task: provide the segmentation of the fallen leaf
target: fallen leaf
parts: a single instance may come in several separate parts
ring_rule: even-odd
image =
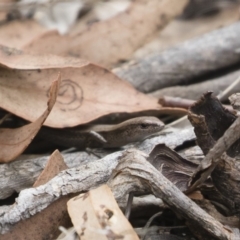
[[[106,185],[103,185],[95,189],[92,190],[87,193],[81,194],[71,199],[67,204],[69,214],[76,231],[81,239],[81,240],[94,239],[102,240],[113,239],[121,239],[130,240],[139,239],[137,235],[130,224],[127,220],[118,206],[112,193],[110,188]]]
[[[59,234],[58,226],[63,225],[65,226],[71,222],[67,213],[67,209],[66,202],[73,197],[69,195],[60,198],[45,209],[28,219],[18,222],[11,230],[11,231],[1,236],[1,240],[16,239],[23,239],[28,240],[35,239],[33,240],[51,239],[55,239]],[[61,154],[56,150],[50,157],[43,171],[36,181],[33,187],[37,187],[41,185],[46,183],[54,177],[61,171],[67,169],[66,165]]]
[[[0,44],[5,46],[22,49],[25,45],[27,45],[36,38],[40,37],[40,36],[45,34],[50,31],[43,27],[33,20],[21,20],[17,19],[17,20],[7,22],[0,27]]]
[[[39,112],[44,111],[45,106],[48,96],[48,90],[52,80],[57,73],[61,72],[62,82],[60,87],[57,101],[53,110],[43,125],[61,128],[62,127],[70,127],[89,122],[97,118],[111,113],[122,112],[132,113],[147,110],[158,110],[162,107],[157,103],[157,99],[148,96],[135,90],[130,84],[120,79],[107,69],[76,58],[66,58],[49,55],[27,55],[20,51],[0,46],[0,63],[2,66],[0,74],[0,107],[14,114],[30,121],[34,121],[39,116]]]
[[[49,97],[47,109],[44,112],[36,121],[19,128],[11,129],[0,129],[0,162],[8,162],[13,160],[18,156],[24,151],[35,136],[48,116],[52,109],[55,103],[57,96],[60,84],[60,75],[59,75],[57,80],[52,83],[49,93]]]
[[[86,27],[86,29],[73,35],[60,36],[58,33],[48,33],[36,39],[27,46],[24,47],[24,50],[37,53],[48,53],[60,55],[77,56],[100,64],[106,67],[109,67],[121,60],[124,60],[130,57],[132,53],[155,35],[157,29],[162,28],[175,16],[180,14],[187,2],[187,0],[182,0],[178,1],[172,0],[153,0],[149,1],[145,0],[139,0],[133,2],[125,12],[119,14],[112,18],[105,21],[96,22],[91,25]]]
[[[60,172],[68,168],[61,154],[58,150],[55,150],[51,156],[50,157],[44,169],[37,179],[33,185],[33,187],[37,187],[46,183]]]

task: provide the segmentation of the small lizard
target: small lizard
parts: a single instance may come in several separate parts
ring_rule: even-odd
[[[90,126],[72,128],[58,129],[49,128],[45,127],[40,130],[40,137],[55,143],[61,146],[70,147],[76,147],[80,149],[83,149],[87,147],[93,148],[97,148],[101,147],[106,148],[116,148],[134,142],[141,141],[156,133],[160,131],[164,128],[164,123],[155,117],[146,117],[139,117],[130,119],[119,124],[113,125],[88,125]]]

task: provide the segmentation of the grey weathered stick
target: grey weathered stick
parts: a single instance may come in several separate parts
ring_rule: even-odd
[[[240,80],[240,76],[239,75],[235,81],[234,79],[234,82],[229,85],[224,91],[219,93],[218,96],[217,96],[220,101],[224,100],[225,99],[233,93],[239,92],[240,90],[239,91],[240,86],[239,84]]]
[[[236,71],[220,77],[218,78],[210,79],[206,81],[189,85],[187,86],[177,86],[169,87],[155,91],[149,94],[150,95],[154,97],[159,98],[166,96],[171,96],[185,98],[195,100],[199,99],[202,95],[204,93],[208,91],[212,91],[214,95],[222,94],[221,93],[221,92],[228,88],[229,84],[232,84],[240,75],[240,71]],[[226,96],[221,97],[221,101],[223,101],[227,100],[227,97],[236,92],[240,92],[240,86],[238,85],[237,87],[232,89]]]
[[[188,41],[175,47],[165,50],[165,51],[152,54],[142,59],[134,61],[120,68],[114,69],[114,72],[120,77],[128,81],[132,84],[139,90],[145,92],[150,92],[162,88],[179,84],[188,84],[193,82],[196,77],[207,77],[207,74],[236,64],[240,62],[240,43],[239,39],[240,31],[240,23],[238,22],[232,25],[206,34],[202,36]]]

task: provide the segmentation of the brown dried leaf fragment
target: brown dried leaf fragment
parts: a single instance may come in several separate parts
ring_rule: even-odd
[[[68,168],[61,154],[58,150],[55,150],[50,157],[44,169],[37,179],[33,185],[33,187],[37,187],[46,183],[54,177],[60,172]]]
[[[137,235],[130,224],[127,220],[118,206],[110,189],[107,185],[103,185],[95,189],[92,190],[87,193],[81,194],[76,197],[72,198],[68,203],[68,211],[76,231],[81,239],[81,240],[94,239],[104,240],[111,239],[118,239],[135,240],[139,239]]]
[[[59,75],[57,80],[52,83],[49,93],[49,99],[47,105],[48,105],[46,110],[45,111],[36,121],[19,128],[13,129],[0,129],[0,162],[8,162],[13,160],[23,152],[31,142],[35,136],[50,113],[55,103],[60,85],[61,81],[60,79],[60,75]]]

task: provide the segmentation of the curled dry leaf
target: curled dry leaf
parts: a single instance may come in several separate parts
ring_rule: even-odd
[[[62,83],[59,90],[59,95],[54,108],[44,125],[55,127],[70,127],[86,123],[104,115],[117,112],[125,112],[129,113],[147,110],[157,110],[161,108],[156,99],[147,96],[137,91],[128,83],[122,80],[106,69],[82,60],[74,58],[66,58],[49,55],[28,55],[18,50],[8,48],[0,46],[0,63],[3,67],[1,68],[0,79],[1,86],[0,91],[0,106],[10,112],[30,121],[34,121],[39,116],[39,112],[44,111],[46,101],[48,97],[48,90],[52,80],[60,70],[62,78]]]
[[[44,112],[36,121],[22,127],[14,129],[0,129],[0,162],[8,162],[12,160],[13,160],[24,151],[35,136],[48,116],[52,109],[55,103],[57,96],[60,84],[60,75],[59,75],[57,80],[52,83],[49,93],[49,97],[47,109]]]
[[[176,152],[163,144],[157,144],[150,154],[148,160],[153,166],[161,172],[164,176],[178,187],[181,191],[185,191],[187,189],[187,185],[190,178],[190,177],[196,169],[198,165],[182,157]]]
[[[166,25],[171,18],[179,14],[182,10],[187,2],[187,0],[153,0],[149,1],[145,0],[137,0],[139,1],[134,1],[126,11],[108,20],[94,23],[90,26],[87,26],[85,30],[78,32],[74,35],[70,34],[62,37],[57,32],[48,33],[36,39],[23,49],[37,53],[41,53],[64,54],[70,56],[77,56],[100,64],[109,67],[120,60],[124,60],[130,57],[135,50],[141,46],[154,35],[156,30]]]

